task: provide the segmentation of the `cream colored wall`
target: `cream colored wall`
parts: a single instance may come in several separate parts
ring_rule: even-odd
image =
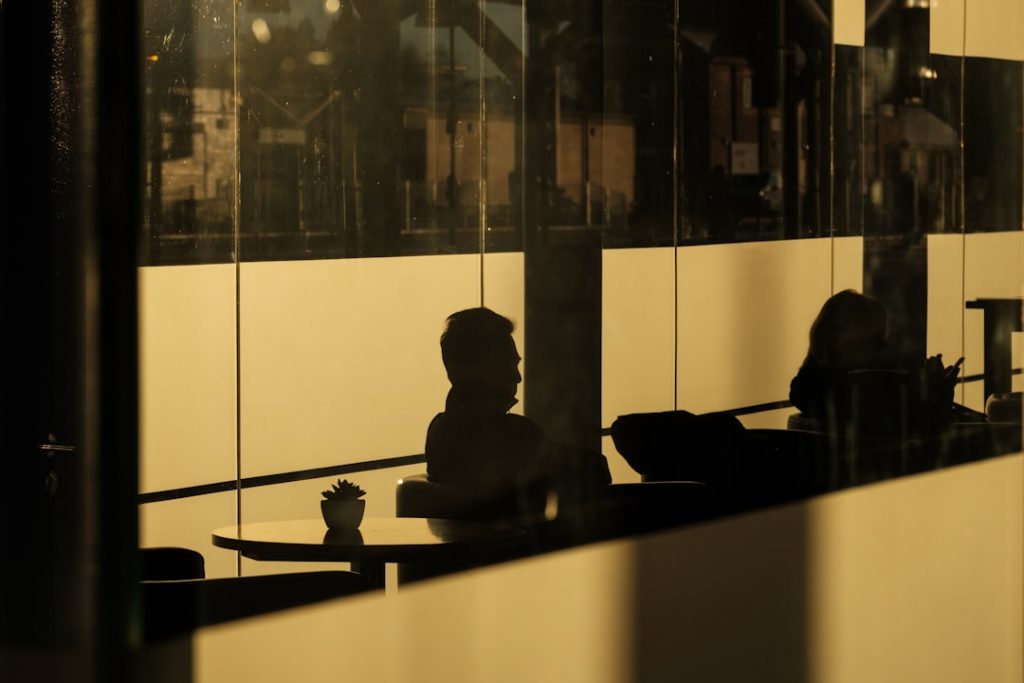
[[[520,367],[521,374],[525,376],[526,359],[525,344],[525,291],[524,258],[522,252],[516,253],[488,253],[484,255],[483,278],[483,292],[482,303],[512,320],[515,325],[513,337],[523,360]],[[519,402],[510,411],[521,415],[523,411],[523,403]],[[526,384],[524,379],[519,388],[518,397],[523,398]]]
[[[604,250],[602,254],[602,313],[601,418],[603,427],[609,427],[617,416],[630,413],[667,411],[674,408],[675,301],[671,294],[674,287],[674,248]],[[615,448],[610,437],[602,439],[602,451],[608,460],[613,480],[618,483],[639,481],[639,475],[628,465]]]
[[[863,46],[865,41],[865,0],[836,0],[833,4],[833,43],[856,46]]]
[[[1024,518],[1024,457],[1016,455],[845,491],[797,504],[658,535],[576,549],[407,587],[395,594],[358,597],[202,630],[193,639],[195,681],[312,681],[334,676],[341,660],[349,678],[378,681],[641,681],[809,681],[833,683],[902,681],[1016,683],[1024,677],[1022,594]]]
[[[831,294],[831,255],[829,239],[796,240],[680,248],[678,291],[679,299],[678,387],[680,408],[700,413],[787,399],[789,384],[806,354],[807,332],[821,305]]]
[[[787,399],[789,383],[806,354],[808,327],[822,304],[834,289],[862,288],[863,239],[844,238],[713,245],[678,249],[679,407],[701,413]],[[673,409],[675,304],[670,295],[676,279],[672,248],[606,250],[603,255],[602,384],[602,422],[606,427],[620,414]]]
[[[972,57],[986,57],[1003,59],[1024,60],[1024,41],[1021,36],[1024,32],[1024,4],[1019,0],[968,0],[967,4],[965,46],[965,55]]]
[[[830,292],[846,288],[863,289],[863,238],[847,238],[716,245],[679,248],[679,408],[701,412],[786,400],[791,379],[806,353],[809,324]],[[664,411],[674,409],[676,302],[670,297],[676,278],[673,248],[607,250],[603,253],[602,302],[602,426],[609,427],[618,414]],[[637,477],[606,438],[603,445],[615,481],[635,481]],[[747,427],[784,428],[791,408],[742,418]]]
[[[832,291],[836,292],[848,289],[863,291],[863,237],[851,236],[853,237],[839,237],[832,240]]]
[[[144,492],[227,480],[235,478],[235,383],[234,266],[230,264],[139,268],[140,458],[140,490]]]
[[[448,387],[437,343],[447,314],[481,303],[481,258],[477,255],[403,258],[246,263],[241,266],[241,433],[242,477],[421,453],[427,423],[443,406]],[[140,268],[140,361],[141,491],[146,492],[235,479],[235,266],[225,265]],[[211,548],[209,531],[236,522],[233,492],[141,506],[141,542],[144,546],[181,545],[198,549],[207,556],[209,576],[234,574],[234,554]],[[521,348],[524,340],[523,254],[486,254],[483,263],[484,303],[516,321],[515,337]],[[317,516],[316,502],[327,480],[245,490],[242,500],[242,521]],[[401,475],[425,470],[423,465],[351,475],[368,491],[369,514],[394,515],[394,484]]]
[[[1024,4],[1017,0],[967,0],[965,14],[965,0],[944,0],[932,3],[930,9],[930,52],[958,56],[963,54],[969,57],[982,57],[1020,60],[1024,59],[1024,42],[1020,39],[1024,30]]]
[[[964,45],[964,6],[965,0],[943,0],[932,3],[929,9],[929,30],[930,42],[929,49],[931,53],[958,56],[963,55]],[[974,2],[985,0],[970,0]]]
[[[1019,455],[913,478],[903,487],[896,481],[863,491],[851,490],[832,496],[813,507],[808,526],[808,566],[813,597],[810,616],[812,680],[845,681],[1018,681],[1024,679],[1022,613],[1024,609],[1022,550],[1024,535],[1024,469]]]
[[[961,356],[965,357],[963,375],[977,375],[984,372],[983,352],[984,332],[982,311],[964,308],[964,303],[980,297],[1020,297],[1023,278],[1024,232],[996,232],[961,235],[928,235],[928,320],[927,354],[932,355],[941,353],[945,362],[951,363]],[[976,410],[984,410],[983,386],[980,381],[963,386],[958,399]],[[1015,363],[1020,364],[1019,333],[1014,333]]]
[[[479,304],[479,258],[475,256],[429,256],[393,258],[244,263],[241,270],[241,453],[243,477],[421,453],[426,425],[443,407],[448,386],[437,343],[447,314]]]
[[[249,476],[422,453],[426,425],[442,409],[449,386],[441,361],[438,343],[447,314],[480,304],[480,257],[475,255],[253,263],[243,264],[241,288],[242,434],[243,476]],[[484,266],[485,303],[517,322],[516,343],[523,345],[523,279],[521,254],[488,254]]]
[[[477,255],[243,264],[242,273],[242,472],[246,477],[421,452],[426,423],[442,407],[447,386],[436,345],[445,314],[479,303],[480,260]],[[789,382],[806,352],[808,325],[833,288],[862,287],[862,239],[845,238],[679,248],[679,407],[700,412],[787,399]],[[147,268],[140,270],[141,471],[143,492],[234,479],[234,268],[230,265]],[[673,409],[675,323],[672,248],[607,250],[603,255],[602,424],[607,427],[620,414]],[[949,361],[966,354],[965,373],[981,373],[981,313],[962,310],[961,280],[969,298],[1020,293],[1022,233],[929,236],[928,353],[941,353]],[[484,302],[517,321],[516,339],[525,358],[522,253],[485,255]],[[188,537],[206,545],[211,523],[198,526],[177,502],[144,505],[143,544],[171,544]],[[242,510],[246,520],[305,515],[300,509],[319,484],[311,481],[309,496],[256,492]],[[392,505],[394,470],[370,476],[371,500]],[[617,482],[638,479],[607,439],[602,444]],[[783,427],[790,409],[743,417],[749,427]],[[968,404],[981,408],[980,382],[967,387]],[[233,505],[208,518],[233,523]],[[960,346],[960,316],[966,318],[967,353]],[[279,490],[298,491],[298,483]]]
[[[602,425],[606,427],[620,414],[672,410],[674,406],[675,301],[672,295],[675,279],[674,248],[604,250],[602,257]]]
[[[964,299],[969,301],[982,297],[1021,297],[1024,278],[1022,270],[1022,250],[1024,246],[1024,232],[1012,232],[986,233],[968,235],[964,247]],[[964,373],[969,375],[984,373],[983,351],[984,337],[983,314],[979,309],[964,310]],[[975,409],[984,410],[983,384],[978,382],[967,387],[967,404]],[[1018,350],[1014,363],[1015,367],[1021,367],[1021,357]],[[1021,333],[1014,333],[1013,337],[1019,343]]]

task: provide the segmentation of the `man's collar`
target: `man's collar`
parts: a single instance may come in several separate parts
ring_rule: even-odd
[[[519,401],[514,396],[510,396],[487,386],[467,383],[452,387],[448,394],[446,402],[446,410],[450,412],[477,411],[484,413],[495,413],[504,414]]]

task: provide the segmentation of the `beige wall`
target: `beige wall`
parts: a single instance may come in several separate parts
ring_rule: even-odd
[[[787,399],[789,382],[806,353],[808,328],[821,305],[834,290],[862,287],[863,240],[858,238],[740,243],[679,248],[678,253],[678,300],[670,296],[677,280],[672,248],[606,250],[603,255],[603,313],[602,414],[605,427],[619,414],[673,409],[675,355],[678,351],[679,372],[678,385],[680,408],[704,412]],[[675,340],[678,304],[678,350]]]
[[[941,353],[947,363],[964,356],[963,375],[976,375],[984,372],[983,351],[984,331],[982,311],[963,308],[965,302],[981,297],[1020,297],[1024,274],[1021,267],[1024,250],[1024,232],[997,232],[963,235],[928,235],[928,336],[927,353],[931,355]],[[982,383],[976,382],[964,386],[959,399],[972,408],[983,410]],[[1019,333],[1013,333],[1016,364],[1020,364]],[[1015,389],[1021,379],[1015,378]]]
[[[863,46],[865,41],[865,0],[836,0],[833,4],[833,39],[836,44],[841,44],[857,46]]]
[[[195,681],[319,680],[336,675],[342,661],[347,678],[377,681],[646,681],[751,681],[1017,683],[1024,675],[1022,660],[1022,538],[1024,534],[1024,457],[1016,455],[837,493],[794,505],[649,537],[582,548],[408,587],[395,594],[353,598],[200,631],[194,639]]]
[[[241,265],[239,356],[241,360],[241,474],[246,477],[422,453],[426,425],[442,409],[448,386],[437,345],[446,315],[484,302],[517,322],[516,341],[522,347],[524,339],[523,254],[487,254],[483,263],[483,289],[481,293],[481,259],[478,255],[251,263]],[[148,492],[235,479],[236,472],[235,367],[235,266],[223,265],[144,268],[140,270],[141,491]],[[201,550],[208,559],[210,575],[234,574],[234,555],[210,547],[208,534],[214,527],[235,523],[234,494],[226,493],[142,506],[142,546],[181,545]],[[327,480],[246,490],[242,497],[242,521],[316,516],[316,502]],[[370,514],[394,515],[394,484],[401,475],[425,469],[422,465],[409,469],[391,469],[349,476],[367,489]]]
[[[141,268],[139,274],[140,465],[140,490],[145,492],[233,479],[235,475],[235,331],[234,318],[235,270],[232,264]]]
[[[1024,30],[1024,4],[1017,0],[970,0],[965,4],[965,0],[944,0],[931,3],[930,16],[931,53],[1020,60],[1024,58],[1024,42],[1020,39]]]
[[[831,256],[829,239],[798,240],[695,247],[680,249],[679,282],[679,407],[694,412],[706,412],[787,399],[789,383],[806,354],[807,331],[821,305],[831,294]]]
[[[443,405],[447,386],[436,345],[445,314],[480,303],[480,260],[477,255],[242,264],[242,475],[249,476],[420,453],[426,424]],[[680,408],[701,412],[787,399],[789,382],[806,352],[807,329],[821,304],[833,290],[862,287],[862,239],[844,238],[671,248],[606,250],[603,257],[602,425],[606,427],[620,414],[673,409],[677,385]],[[140,271],[141,491],[152,491],[235,478],[234,269],[233,265],[145,268]],[[942,353],[948,361],[966,355],[965,373],[982,373],[980,313],[963,311],[962,282],[968,297],[1016,294],[1021,284],[1021,233],[929,236],[928,353]],[[181,502],[144,505],[143,544],[207,544],[211,526],[233,523],[233,505],[220,505],[208,518],[182,513]],[[484,266],[484,302],[518,322],[517,341],[524,356],[523,254],[487,254]],[[307,516],[322,482],[310,482],[309,493],[287,495],[264,490],[242,499],[245,520]],[[395,470],[365,477],[373,505],[390,515]],[[603,445],[617,482],[638,479],[605,438]],[[783,427],[790,409],[743,417],[749,427]],[[968,386],[963,398],[980,409],[980,382]],[[675,260],[678,255],[678,348],[676,342]],[[961,320],[965,321],[966,354],[961,345]]]

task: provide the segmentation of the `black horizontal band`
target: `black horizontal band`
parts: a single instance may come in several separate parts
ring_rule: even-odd
[[[139,504],[162,502],[196,496],[285,483],[300,481],[322,477],[357,473],[424,463],[425,456],[420,454],[353,463],[244,478],[239,482],[232,480],[139,494],[138,499]],[[748,415],[791,407],[790,401],[783,400],[730,409],[721,412],[736,416]],[[967,383],[984,380],[983,374],[961,377],[960,383]],[[601,428],[601,436],[610,436],[611,428]],[[1013,375],[1022,375],[1022,369],[1018,368],[1011,371]]]
[[[244,478],[239,481],[232,480],[139,494],[138,499],[139,504],[160,502],[214,493],[233,491],[238,488],[245,489],[306,480],[329,476],[349,474],[411,465],[425,462],[425,456],[421,454],[352,463]]]
[[[792,403],[787,400],[759,404],[720,411],[722,413],[736,416],[740,416],[753,414],[792,407]],[[959,378],[959,383],[963,384],[981,381],[984,379],[984,374],[977,374]],[[611,431],[610,427],[601,428],[601,436],[611,436]],[[1013,375],[1020,375],[1024,373],[1024,369],[1020,368],[1016,368],[1011,371]]]

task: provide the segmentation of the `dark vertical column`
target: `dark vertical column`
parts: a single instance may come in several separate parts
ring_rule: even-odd
[[[359,46],[361,68],[357,120],[357,173],[361,191],[362,211],[365,218],[365,231],[362,256],[397,254],[399,235],[403,220],[403,203],[399,194],[400,142],[402,136],[400,92],[400,42],[399,23],[401,18],[399,4],[391,2],[374,2],[363,5]]]
[[[832,151],[834,162],[832,236],[863,236],[864,186],[864,117],[863,113],[864,47],[835,45],[835,85],[832,105],[834,138]]]
[[[135,680],[130,657],[140,645],[140,631],[137,510],[138,464],[137,241],[141,219],[141,88],[140,3],[124,3],[117,0],[82,1],[84,32],[82,38],[83,103],[80,124],[83,132],[81,144],[79,230],[82,237],[81,266],[84,384],[81,396],[85,406],[86,492],[91,513],[89,534],[94,540],[94,567],[99,568],[93,583],[99,680]]]
[[[2,32],[2,212],[2,378],[2,456],[0,460],[0,547],[4,558],[0,566],[0,680],[85,681],[134,680],[130,656],[138,636],[133,616],[136,544],[136,343],[135,246],[139,220],[137,24],[134,3],[18,0],[4,4]]]
[[[523,177],[525,181],[524,238],[526,314],[525,329],[525,413],[547,429],[552,437],[595,450],[600,448],[601,330],[601,231],[585,229],[572,211],[574,225],[566,225],[566,217],[555,213],[556,207],[559,108],[558,63],[566,57],[558,49],[556,29],[563,20],[575,23],[571,30],[583,35],[600,36],[600,3],[579,4],[570,16],[566,4],[532,3],[527,8],[529,47],[526,68],[526,139]],[[599,73],[583,79],[584,90],[600,82]],[[599,95],[590,100],[599,106]]]
[[[883,303],[889,314],[889,340],[894,354],[915,365],[926,355],[927,321],[927,232],[945,228],[938,217],[942,206],[928,202],[929,168],[920,161],[927,156],[931,164],[937,149],[956,150],[960,129],[959,100],[959,58],[928,55],[929,10],[915,7],[894,6],[883,12],[866,32],[866,55],[889,53],[895,59],[866,61],[865,76],[873,87],[873,101],[866,103],[874,115],[873,136],[866,148],[871,157],[867,158],[869,195],[864,218],[864,292]],[[935,79],[921,77],[930,68],[939,75]],[[924,128],[923,121],[933,122]]]
[[[77,310],[67,290],[70,277],[68,255],[74,253],[74,231],[60,229],[74,191],[62,183],[51,196],[64,157],[52,147],[50,86],[55,66],[51,28],[59,18],[59,9],[47,2],[7,2],[3,10],[3,93],[0,99],[3,126],[2,231],[3,333],[0,337],[3,373],[0,380],[3,447],[0,456],[0,547],[5,561],[0,562],[0,631],[3,649],[87,652],[87,614],[80,572],[85,564],[76,513],[81,504],[71,478],[59,483],[49,458],[38,447],[52,440],[66,446],[77,440],[76,411],[67,404],[74,395],[78,368],[73,324]],[[76,467],[75,459],[60,457],[62,467]],[[18,673],[4,670],[0,678],[16,681]],[[60,613],[64,618],[56,622],[51,616]]]

